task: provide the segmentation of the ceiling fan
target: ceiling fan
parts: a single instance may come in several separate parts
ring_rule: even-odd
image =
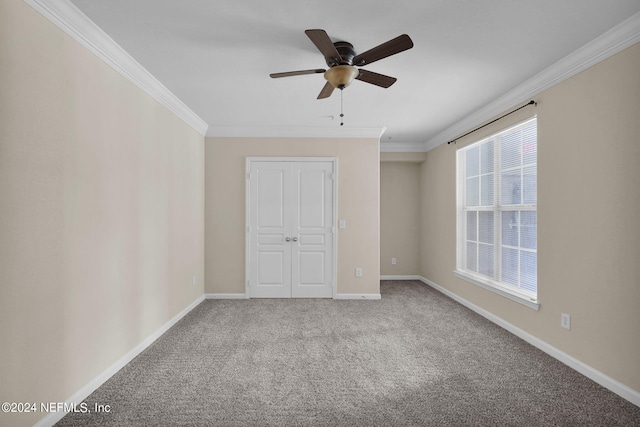
[[[309,29],[304,32],[323,55],[329,69],[313,69],[269,74],[271,78],[276,78],[323,73],[327,82],[316,99],[329,98],[335,89],[343,89],[348,86],[356,79],[385,88],[389,87],[396,82],[396,78],[358,68],[409,49],[413,47],[413,43],[410,37],[405,34],[399,36],[360,54],[356,54],[352,44],[345,41],[332,42],[326,32],[321,29]]]

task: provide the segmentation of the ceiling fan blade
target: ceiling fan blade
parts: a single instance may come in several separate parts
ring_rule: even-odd
[[[357,66],[363,66],[409,49],[413,47],[413,43],[411,39],[408,35],[404,34],[371,49],[354,57],[353,64]]]
[[[376,73],[368,70],[361,69],[359,70],[360,74],[356,78],[356,79],[375,85],[385,88],[387,88],[394,84],[397,80],[396,78]]]
[[[294,76],[310,74],[324,73],[327,70],[323,69],[312,69],[310,70],[293,71],[289,72],[274,73],[270,74],[270,77],[275,78],[287,77]]]
[[[341,56],[331,40],[325,31],[321,29],[309,29],[304,31],[305,33],[323,55],[325,59],[328,64],[340,64]]]
[[[318,99],[322,99],[330,97],[334,90],[334,87],[327,80],[327,82],[321,91],[317,98]]]

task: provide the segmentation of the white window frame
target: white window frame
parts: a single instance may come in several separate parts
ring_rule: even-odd
[[[465,155],[466,151],[474,146],[479,146],[493,139],[494,143],[494,180],[497,181],[501,171],[499,167],[500,157],[498,143],[500,136],[508,133],[518,128],[526,126],[535,121],[537,126],[537,117],[534,116],[461,148],[456,153],[456,182],[457,190],[456,199],[457,225],[456,248],[457,252],[456,269],[453,274],[459,278],[536,310],[539,310],[540,304],[536,294],[498,281],[486,276],[464,268],[467,257],[467,212],[465,208],[466,192],[466,174]],[[501,189],[494,183],[494,203],[492,207],[480,207],[474,211],[486,210],[494,212],[494,234],[493,239],[495,263],[494,267],[495,271],[500,272],[502,240],[501,234],[502,230],[500,223],[503,209],[525,211],[537,211],[537,204],[501,205],[500,201]],[[537,173],[537,158],[536,160],[536,175]]]

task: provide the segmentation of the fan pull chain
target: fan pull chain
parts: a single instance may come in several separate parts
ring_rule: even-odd
[[[341,121],[340,125],[343,126],[343,119],[344,115],[343,112],[343,90],[341,87],[340,91],[341,101],[341,114],[340,112]]]

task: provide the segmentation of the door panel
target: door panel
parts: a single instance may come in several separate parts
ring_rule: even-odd
[[[289,233],[291,219],[290,212],[290,191],[287,186],[290,179],[290,165],[286,162],[253,162],[251,166],[250,197],[251,208],[250,215],[251,233],[250,264],[250,291],[251,297],[260,298],[291,298],[291,244],[285,240]]]
[[[292,199],[293,204],[294,216],[297,220],[293,225],[298,242],[292,246],[293,263],[292,268],[292,296],[301,298],[320,297],[329,298],[333,296],[333,194],[333,162],[301,162],[295,164],[293,176],[295,181],[296,197]]]
[[[313,245],[324,245],[325,243],[325,235],[321,234],[320,235],[308,234],[304,234],[306,235],[301,235],[299,239],[299,245],[301,248],[306,246]]]
[[[326,174],[324,170],[310,170],[305,169],[296,171],[298,182],[298,193],[299,213],[298,224],[301,229],[316,227],[324,227],[326,222],[325,215],[325,201],[324,199]]]
[[[333,294],[334,255],[333,226],[334,181],[333,161],[252,161],[250,171],[250,261],[250,297],[283,298],[331,298]]]
[[[299,286],[312,285],[323,285],[326,281],[324,268],[325,262],[325,252],[316,252],[306,251],[304,252],[299,252],[300,278],[299,279]]]
[[[276,285],[284,285],[284,280],[283,273],[285,265],[284,260],[284,251],[259,251],[257,263],[258,272],[257,276],[259,285],[267,285],[271,286]]]
[[[281,169],[268,169],[264,166],[256,170],[257,176],[256,188],[257,202],[256,208],[257,218],[257,226],[263,229],[271,227],[283,229],[285,225],[284,210],[285,212],[285,170]]]

